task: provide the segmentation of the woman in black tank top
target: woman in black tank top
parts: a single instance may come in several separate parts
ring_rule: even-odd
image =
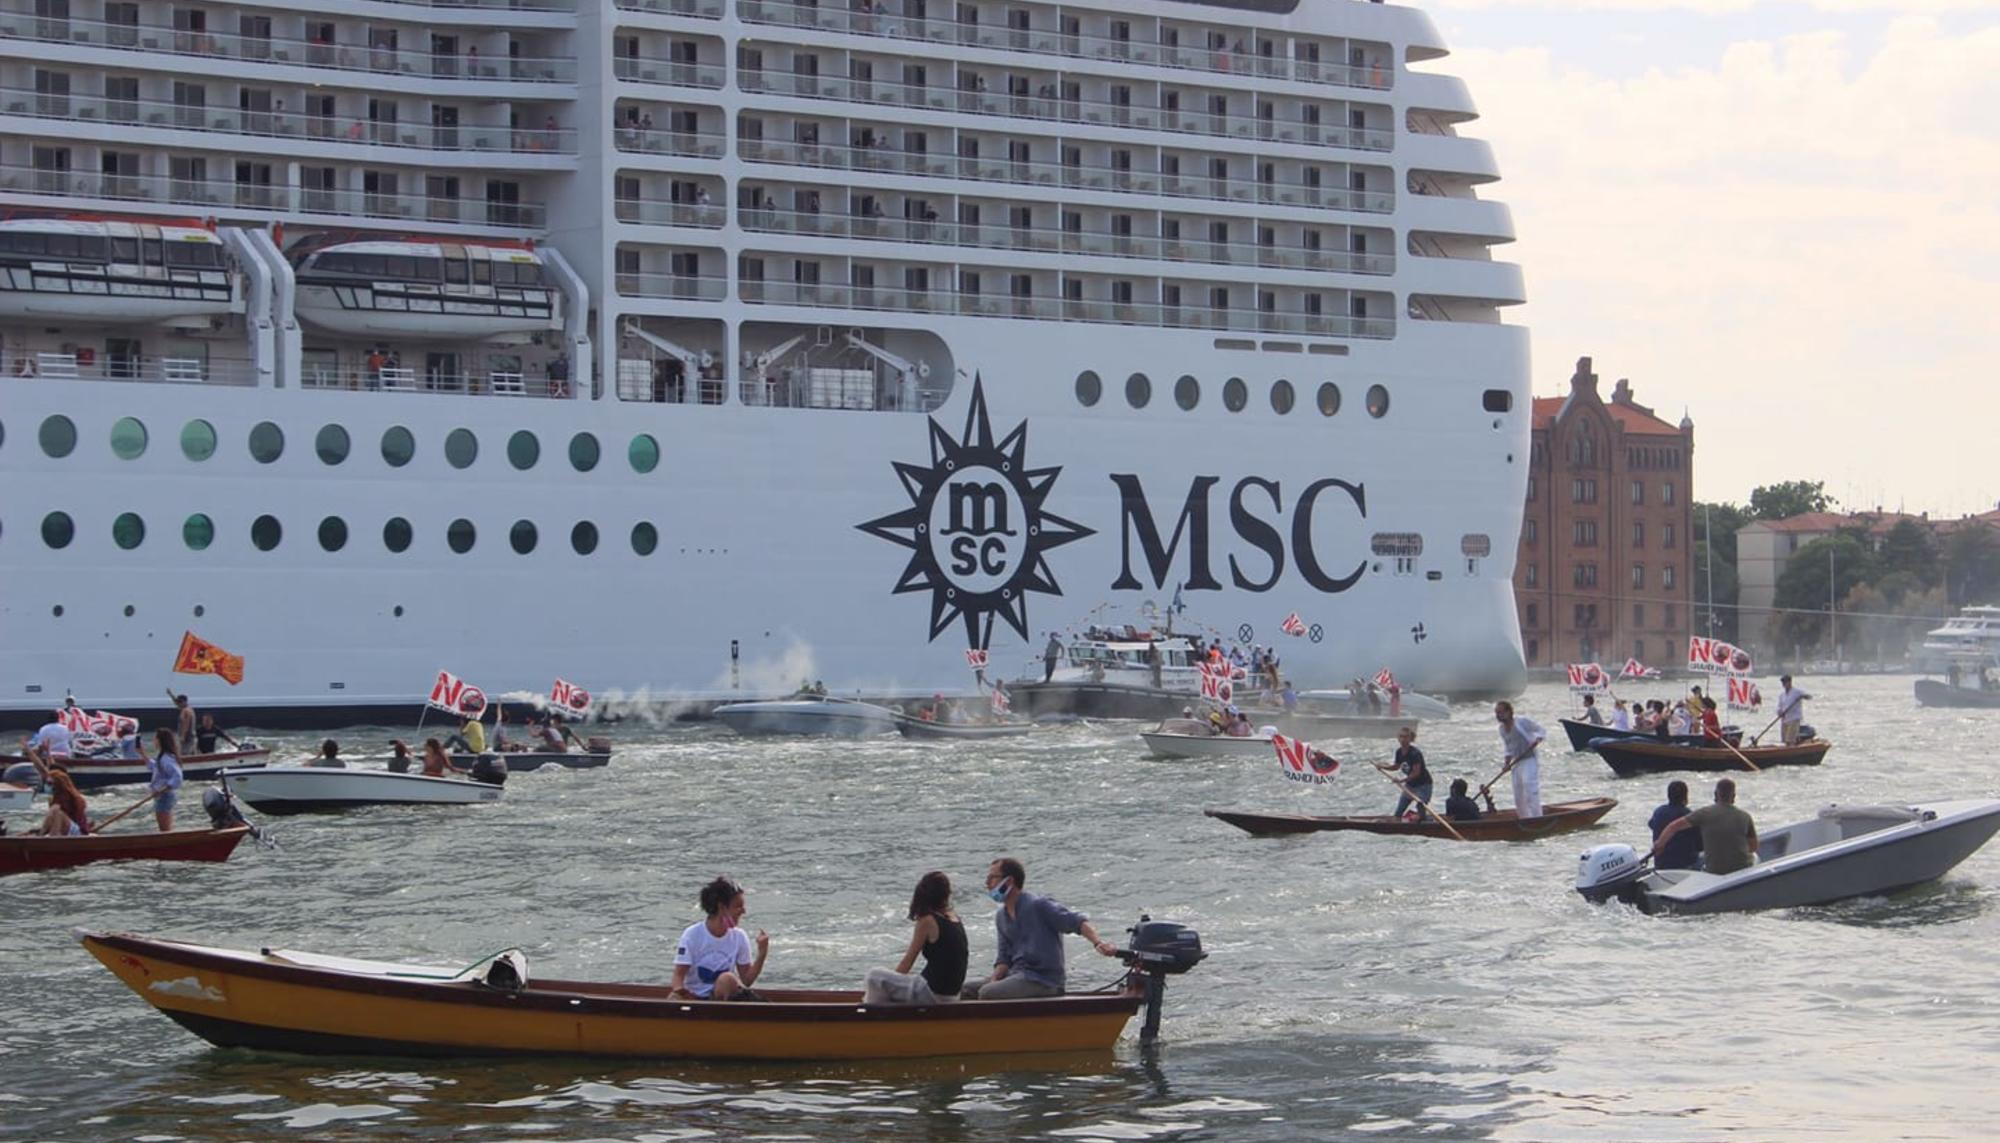
[[[963,924],[950,907],[952,887],[945,873],[934,871],[922,876],[913,894],[908,915],[914,926],[906,951],[893,972],[878,969],[870,971],[867,991],[873,1003],[902,1003],[956,1000],[968,971],[968,946]],[[909,975],[921,955],[925,963],[919,979]],[[928,999],[921,994],[926,988],[931,995]]]

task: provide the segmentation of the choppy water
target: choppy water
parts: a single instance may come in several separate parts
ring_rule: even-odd
[[[1276,779],[1276,762],[1147,762],[1131,724],[1071,726],[1029,741],[947,749],[893,739],[861,744],[734,739],[718,728],[622,729],[608,769],[515,774],[497,806],[275,819],[281,849],[242,848],[227,865],[110,865],[0,880],[0,1139],[523,1139],[652,1141],[701,1138],[1066,1139],[1941,1139],[1991,1137],[2000,1100],[1988,1080],[2000,1050],[1991,950],[2000,930],[2000,845],[1980,853],[1939,884],[1896,898],[1769,915],[1660,919],[1584,904],[1568,889],[1577,853],[1600,840],[1640,839],[1665,780],[1618,780],[1592,756],[1552,751],[1543,769],[1546,800],[1611,792],[1622,801],[1600,831],[1528,843],[1472,845],[1355,835],[1258,841],[1200,815],[1209,806],[1380,812],[1395,793],[1369,769],[1351,764],[1331,790],[1295,791]],[[1031,887],[1066,900],[1115,933],[1144,910],[1198,925],[1211,959],[1170,986],[1163,1050],[1144,1056],[1128,1037],[1114,1055],[816,1067],[291,1058],[212,1049],[156,1014],[66,937],[77,924],[199,940],[458,964],[518,944],[541,975],[664,981],[700,882],[726,871],[747,885],[751,923],[774,934],[768,984],[848,987],[901,953],[910,885],[931,867],[953,873],[980,963],[993,942],[979,883],[988,860],[1005,852],[1028,862]],[[1906,678],[1816,679],[1810,719],[1838,744],[1825,765],[1741,776],[1741,802],[1766,828],[1809,815],[1822,803],[1993,794],[1990,749],[2000,712],[1920,712]],[[1483,708],[1462,707],[1422,736],[1437,774],[1485,780],[1498,767],[1497,737]],[[1116,969],[1072,942],[1072,987],[1109,981]],[[1552,727],[1571,700],[1542,686],[1521,707]],[[1383,744],[1349,744],[1351,762],[1385,756]],[[386,734],[346,730],[349,754]],[[303,754],[315,735],[272,739]]]

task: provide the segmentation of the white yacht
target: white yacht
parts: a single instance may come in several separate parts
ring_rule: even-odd
[[[185,630],[246,658],[244,683],[186,679],[199,705],[322,720],[412,707],[443,665],[497,694],[575,677],[603,696],[751,697],[821,677],[845,693],[920,694],[964,685],[968,650],[1023,662],[1106,607],[1160,607],[1179,592],[1230,641],[1282,645],[1287,674],[1309,687],[1388,667],[1410,686],[1457,693],[1513,688],[1524,676],[1511,592],[1531,416],[1526,331],[1501,316],[1524,298],[1507,209],[1484,195],[1498,171],[1435,26],[1416,8],[1354,0],[368,0],[336,6],[268,0],[0,0],[0,604],[12,652],[0,666],[0,719],[31,722],[69,690],[106,709],[145,711]]]
[[[1989,665],[1997,661],[1995,652],[2000,652],[2000,606],[1976,605],[1966,607],[1940,627],[1927,632],[1922,646],[1924,651],[1951,660]]]

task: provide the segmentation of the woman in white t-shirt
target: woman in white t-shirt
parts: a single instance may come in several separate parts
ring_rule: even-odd
[[[697,999],[727,1000],[750,997],[749,989],[759,977],[769,954],[769,935],[763,930],[757,930],[753,962],[751,939],[738,927],[746,909],[744,890],[727,877],[719,877],[702,888],[699,900],[707,920],[689,926],[679,937],[670,994]]]

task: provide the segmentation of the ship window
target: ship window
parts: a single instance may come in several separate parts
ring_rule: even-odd
[[[1225,382],[1223,393],[1224,406],[1231,412],[1241,412],[1247,405],[1248,396],[1246,383],[1240,378],[1232,377]]]
[[[598,532],[594,524],[584,521],[576,524],[571,531],[571,543],[574,551],[580,555],[589,555],[593,553],[598,543]]]
[[[1084,371],[1078,375],[1075,385],[1075,393],[1080,404],[1085,407],[1094,407],[1102,397],[1102,381],[1094,371]]]
[[[1482,398],[1482,406],[1485,411],[1490,412],[1503,413],[1511,410],[1512,396],[1510,391],[1501,389],[1489,389],[1484,391]]]
[[[475,462],[478,452],[478,443],[475,434],[468,429],[460,428],[452,431],[447,437],[445,444],[445,454],[448,461],[454,468],[465,469]]]
[[[569,458],[574,468],[580,472],[587,472],[594,469],[600,458],[599,444],[594,435],[586,432],[575,434],[569,445]]]
[[[515,521],[510,531],[510,543],[516,553],[524,555],[531,553],[536,548],[538,536],[536,526],[526,519]]]
[[[133,512],[121,513],[114,521],[112,528],[112,538],[119,548],[126,550],[136,549],[143,542],[145,534],[145,526],[142,518]]]
[[[1135,410],[1146,407],[1150,400],[1151,392],[1150,380],[1144,374],[1134,373],[1128,377],[1125,387],[1125,395],[1128,402]]]
[[[1385,386],[1378,384],[1370,387],[1366,397],[1366,407],[1370,416],[1378,419],[1386,415],[1390,405],[1389,393]]]
[[[318,529],[318,540],[324,551],[333,552],[341,550],[348,541],[348,527],[340,517],[329,516],[321,520]]]
[[[1292,411],[1295,404],[1295,390],[1289,381],[1281,379],[1273,384],[1270,394],[1271,407],[1277,414],[1284,415]]]
[[[315,439],[315,449],[320,461],[329,466],[341,464],[349,456],[350,446],[350,438],[348,432],[342,427],[336,424],[327,424],[320,429]]]
[[[123,417],[113,424],[110,436],[110,445],[116,455],[123,460],[134,460],[145,452],[148,442],[148,434],[142,423],[132,417]]]
[[[400,426],[393,426],[384,432],[381,443],[381,453],[386,463],[393,467],[401,467],[413,460],[415,444],[413,435],[407,428]]]
[[[1316,396],[1317,409],[1325,416],[1330,417],[1338,413],[1341,403],[1341,392],[1336,384],[1328,382],[1319,386]]]
[[[74,537],[74,525],[72,519],[65,513],[57,511],[46,514],[41,525],[41,534],[46,545],[54,550],[67,547]]]
[[[55,415],[45,419],[40,426],[39,437],[41,446],[46,455],[52,458],[66,457],[73,451],[77,440],[77,432],[74,424],[67,416]]]
[[[538,439],[530,431],[522,430],[516,432],[510,437],[507,449],[508,458],[515,468],[522,470],[531,469],[538,461],[540,452]]]
[[[390,552],[401,553],[408,549],[413,540],[413,530],[408,520],[396,516],[386,522],[383,529],[383,543]]]
[[[181,433],[181,446],[184,454],[189,460],[199,462],[210,458],[217,448],[217,434],[211,423],[197,419],[187,422]]]
[[[660,449],[657,441],[651,435],[641,434],[634,437],[628,449],[628,459],[634,471],[642,474],[654,471],[660,461]]]
[[[284,437],[281,429],[273,423],[266,421],[253,426],[249,438],[249,449],[254,459],[261,463],[271,463],[281,456],[284,446]]]
[[[271,551],[278,546],[282,538],[282,526],[275,516],[261,515],[252,522],[251,537],[254,545],[261,551]]]
[[[447,529],[447,543],[454,553],[465,554],[472,549],[476,540],[476,529],[470,520],[460,518],[451,522]]]
[[[215,530],[212,519],[205,514],[196,513],[188,516],[183,525],[183,541],[190,550],[198,551],[207,549],[213,542]]]
[[[1371,553],[1378,557],[1413,558],[1421,556],[1423,549],[1423,537],[1418,533],[1394,533],[1387,532],[1374,534],[1371,538]]]
[[[1177,380],[1175,387],[1175,401],[1182,410],[1193,410],[1200,402],[1200,382],[1191,375],[1184,375]]]
[[[649,556],[656,550],[658,542],[657,528],[649,522],[640,522],[633,527],[631,534],[631,542],[634,552],[641,556]]]

